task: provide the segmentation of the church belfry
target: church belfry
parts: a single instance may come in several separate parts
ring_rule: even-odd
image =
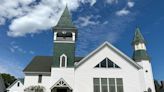
[[[54,54],[53,59],[54,59],[53,63],[53,67],[62,67],[60,68],[74,67],[74,63],[75,51],[75,45],[77,33],[77,30],[72,21],[71,17],[69,13],[68,7],[66,5],[66,9],[65,7],[64,11],[57,24],[53,29],[54,35]]]

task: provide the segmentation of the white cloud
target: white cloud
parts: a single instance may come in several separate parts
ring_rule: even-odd
[[[135,3],[130,1],[129,1],[127,4],[129,8],[135,7],[134,6]]]
[[[0,12],[0,25],[3,25],[7,19],[11,19],[11,23],[9,26],[9,31],[7,32],[8,36],[17,37],[22,36],[26,36],[24,35],[29,34],[38,33],[42,31],[50,28],[56,24],[66,4],[68,4],[67,5],[71,11],[75,11],[80,5],[82,3],[90,3],[91,6],[95,4],[96,2],[96,0],[41,0],[40,2],[36,2],[36,0],[1,0]]]
[[[10,44],[9,50],[13,53],[17,52],[23,54],[35,54],[35,52],[31,50],[29,51],[25,50],[18,45],[15,41],[12,41]]]
[[[29,53],[33,55],[34,54],[36,53],[33,51],[29,51]]]
[[[127,15],[131,12],[125,8],[122,9],[116,12],[116,15],[121,16]]]
[[[74,21],[81,27],[83,27],[91,25],[96,25],[100,23],[99,21],[95,21],[91,20],[93,19],[93,16],[92,14],[91,16],[79,17],[77,21]],[[98,16],[96,17],[94,17],[94,18],[98,19],[96,18],[100,16]]]
[[[16,77],[21,77],[25,76],[23,74],[23,70],[22,72],[23,68],[17,63],[16,63],[12,60],[11,60],[0,58],[0,73],[7,73],[15,76]],[[14,62],[11,62],[12,61]]]
[[[118,0],[106,0],[106,2],[110,4],[117,3],[118,3]]]

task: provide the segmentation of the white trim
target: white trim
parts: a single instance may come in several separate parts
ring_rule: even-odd
[[[6,90],[10,90],[11,87],[15,85],[15,84],[19,82],[20,83],[23,85],[25,85],[18,79],[16,80],[7,88],[6,89]]]
[[[54,40],[55,43],[75,43],[75,41],[56,41]]]
[[[60,57],[60,66],[61,68],[65,68],[67,67],[67,56],[64,54],[63,53]],[[62,64],[62,60],[63,56],[65,59],[65,66],[63,67]]]
[[[99,51],[103,48],[105,47],[109,47],[111,49],[116,53],[127,61],[131,64],[137,69],[140,70],[138,69],[142,69],[142,66],[141,66],[134,61],[122,52],[113,46],[113,45],[106,41],[107,42],[105,42],[96,49],[93,51],[79,62],[75,67],[76,68],[77,68],[90,58]]]
[[[72,89],[66,81],[62,78],[61,78],[50,88],[51,90],[55,87],[68,87],[71,91]],[[62,84],[62,82],[63,82],[63,83]]]
[[[57,36],[57,32],[54,32],[54,40],[56,40]]]
[[[75,34],[76,33],[72,32],[72,40],[75,41]]]

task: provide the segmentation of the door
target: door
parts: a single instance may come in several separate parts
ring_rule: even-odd
[[[67,92],[67,89],[57,89],[57,92]]]

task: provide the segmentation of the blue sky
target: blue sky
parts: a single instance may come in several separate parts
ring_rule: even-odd
[[[54,0],[17,0],[9,2],[7,0],[2,0],[0,11],[1,12],[0,17],[0,72],[4,72],[9,73],[17,77],[24,77],[22,71],[34,56],[41,55],[45,55],[47,56],[52,55],[53,49],[53,34],[51,30],[51,26],[55,26],[64,8],[66,3],[71,12],[72,18],[74,23],[78,28],[78,38],[76,44],[76,56],[85,56],[89,53],[95,49],[105,41],[109,41],[115,46],[130,57],[132,56],[133,50],[131,44],[136,26],[139,26],[147,42],[147,46],[148,52],[151,58],[152,67],[153,67],[154,78],[160,80],[164,80],[164,72],[163,74],[164,66],[164,57],[163,59],[164,51],[164,42],[162,41],[164,38],[164,11],[163,0],[74,0],[74,2],[71,0],[60,0],[62,1]]]

